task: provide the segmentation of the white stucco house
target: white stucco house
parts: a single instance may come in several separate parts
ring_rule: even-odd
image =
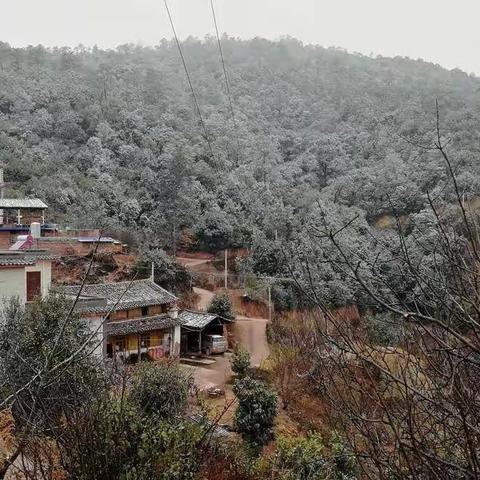
[[[0,250],[0,311],[12,297],[17,297],[20,301],[22,305],[26,305],[40,296],[45,297],[50,290],[52,273],[52,261],[55,257],[48,252],[43,250],[35,250],[31,249],[14,251],[10,250]]]

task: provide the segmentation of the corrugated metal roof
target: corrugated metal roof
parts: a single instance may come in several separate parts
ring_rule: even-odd
[[[107,302],[106,306],[90,307],[83,308],[79,304],[79,308],[82,312],[89,313],[108,313],[114,306],[116,311],[154,305],[160,305],[174,302],[177,298],[151,280],[147,279],[143,280],[136,280],[132,282],[127,281],[123,282],[85,285],[82,290],[82,296],[105,298]],[[68,296],[72,297],[76,296],[81,286],[64,286],[56,289]]]
[[[58,258],[57,256],[49,254],[48,252],[21,251],[6,251],[4,252],[0,252],[0,266],[24,266],[33,265],[39,261],[44,260],[54,260]]]
[[[105,324],[105,334],[112,336],[127,335],[131,334],[148,332],[156,330],[161,330],[169,328],[178,324],[178,319],[173,319],[167,314],[148,317],[143,317],[135,319],[120,321],[113,321]]]
[[[0,208],[4,208],[7,209],[11,208],[20,209],[47,209],[48,207],[42,200],[34,198],[10,199],[2,198],[0,201]]]
[[[114,238],[110,237],[99,237],[91,236],[89,237],[79,237],[78,236],[77,241],[81,243],[115,243],[116,241]]]
[[[230,322],[232,321],[215,314],[205,312],[201,312],[188,310],[183,310],[179,312],[178,317],[182,326],[194,329],[200,330],[204,328],[213,321],[217,320],[219,323]]]

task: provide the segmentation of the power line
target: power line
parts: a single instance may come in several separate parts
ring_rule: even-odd
[[[230,92],[230,89],[228,77],[226,70],[224,58],[223,51],[221,44],[217,22],[213,1],[214,0],[210,0],[211,9],[213,17],[215,28],[218,46],[224,75],[227,97],[228,95],[229,104],[232,118],[235,128],[237,128],[234,110]]]
[[[185,72],[192,94],[196,108],[205,136],[205,138],[208,144],[210,152],[213,158],[215,157],[209,135],[208,134],[205,123],[203,119],[195,91],[194,91],[191,79],[186,63],[180,43],[176,32],[171,14],[166,0],[164,0],[164,3],[169,19],[176,43],[182,62]]]
[[[239,158],[240,144],[238,135],[239,133],[234,111],[233,106],[230,90],[230,86],[226,69],[222,46],[219,33],[217,21],[214,7],[213,0],[210,0],[211,9],[213,17],[217,40],[218,47],[221,60],[224,77],[225,81],[226,91],[229,103],[230,110],[235,131],[236,140],[237,144],[237,152],[236,157],[237,167],[239,162]]]

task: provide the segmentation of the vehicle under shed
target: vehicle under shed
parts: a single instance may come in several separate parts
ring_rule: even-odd
[[[182,310],[178,316],[181,326],[181,337],[180,350],[181,354],[185,354],[216,353],[214,348],[209,348],[205,346],[205,340],[208,336],[209,340],[220,343],[220,336],[225,345],[225,351],[228,346],[227,326],[234,321],[212,313],[187,310]]]

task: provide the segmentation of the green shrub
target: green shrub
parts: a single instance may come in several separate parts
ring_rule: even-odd
[[[273,426],[277,410],[277,395],[262,383],[247,376],[236,381],[233,388],[234,393],[238,400],[238,405],[235,417],[235,425],[237,430],[245,441],[258,453],[262,446],[266,445],[273,437]]]
[[[246,349],[241,346],[237,346],[230,360],[232,372],[239,378],[243,378],[248,374],[250,367],[250,353]]]
[[[269,478],[287,480],[302,480],[306,479],[317,480],[338,479],[346,480],[355,478],[356,468],[355,460],[347,451],[343,444],[337,436],[333,437],[330,445],[326,446],[319,434],[314,433],[302,438],[286,437],[279,438],[275,455],[271,461]]]
[[[232,310],[232,304],[229,295],[225,292],[226,293],[217,294],[212,300],[208,308],[208,312],[218,315],[227,319],[233,319],[234,317]]]
[[[369,341],[376,345],[389,346],[397,346],[404,340],[405,336],[402,325],[401,319],[389,312],[383,312],[371,315],[370,315],[365,318],[365,325],[367,334]]]
[[[203,427],[184,419],[180,419],[174,422],[161,421],[157,424],[150,424],[142,436],[142,441],[139,447],[138,454],[140,460],[138,472],[130,471],[128,480],[193,480],[198,477],[200,465],[205,454],[205,450],[201,448],[205,433]]]
[[[70,313],[71,303],[60,295],[52,295],[44,299],[38,299],[26,309],[22,306],[17,298],[11,299],[0,314],[0,402],[10,400],[7,404],[12,410],[17,428],[35,428],[37,432],[45,430],[49,432],[61,421],[65,413],[73,411],[86,400],[106,388],[108,384],[95,356],[84,354],[94,350],[98,338],[94,337],[90,324],[75,312]],[[72,357],[72,353],[77,351],[83,354]],[[47,360],[49,368],[45,369]],[[43,375],[36,375],[43,371]]]
[[[133,273],[137,274],[139,278],[149,278],[151,274],[152,262],[154,265],[154,281],[159,285],[168,290],[176,292],[185,292],[191,290],[191,277],[189,272],[181,265],[177,263],[162,250],[151,250],[144,253],[134,266]]]
[[[103,401],[93,402],[81,411],[74,419],[70,418],[59,441],[62,465],[69,478],[85,480],[165,480],[192,480],[196,477],[204,451],[200,447],[205,431],[201,426],[184,419],[166,420],[145,417],[141,411],[127,397],[121,401],[107,396]]]
[[[176,416],[182,413],[185,409],[187,404],[189,392],[193,384],[193,379],[191,375],[182,370],[176,363],[170,362],[162,362],[158,363],[145,363],[140,365],[133,378],[130,390],[130,397],[133,403],[139,407],[142,412],[148,415],[153,414],[162,418],[167,418]]]

